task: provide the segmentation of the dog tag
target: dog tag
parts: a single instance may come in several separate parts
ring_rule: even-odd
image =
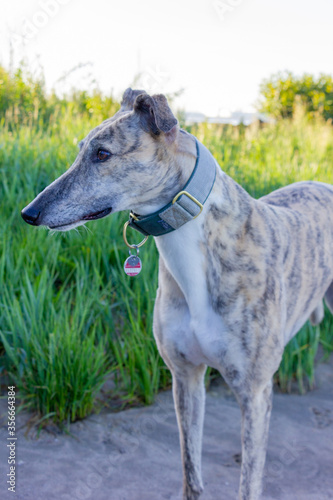
[[[129,276],[135,276],[139,274],[141,272],[142,268],[142,264],[141,260],[138,256],[130,255],[126,260],[124,264],[124,269],[125,273]]]

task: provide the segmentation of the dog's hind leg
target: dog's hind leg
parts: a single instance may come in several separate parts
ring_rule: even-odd
[[[206,365],[195,366],[186,364],[181,371],[173,372],[173,393],[180,435],[180,439],[183,467],[184,480],[183,485],[183,500],[197,500],[202,492],[203,488],[201,476],[201,461],[202,433],[204,416],[205,398],[204,377]]]
[[[320,302],[313,312],[311,313],[310,318],[309,318],[312,325],[315,326],[320,324],[324,317],[324,310],[323,301],[321,300]]]
[[[242,412],[242,465],[241,469],[240,500],[256,500],[260,499],[263,472],[264,468],[266,453],[269,424],[272,405],[272,380],[266,386],[252,390],[240,397],[239,400]]]
[[[332,282],[325,294],[325,301],[331,313],[333,314],[333,282]]]

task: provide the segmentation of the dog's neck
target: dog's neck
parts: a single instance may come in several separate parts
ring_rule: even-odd
[[[239,224],[243,224],[248,214],[250,207],[255,200],[237,183],[218,167],[217,177],[210,196],[206,202],[210,207],[213,203],[220,211],[221,224],[223,218],[230,216]],[[195,137],[183,130],[180,130],[177,141],[174,146],[173,155],[173,160],[177,167],[182,173],[179,185],[180,190],[188,180],[192,173],[195,165],[197,154]]]
[[[158,142],[154,155],[154,159],[156,172],[160,172],[153,181],[157,185],[152,189],[148,191],[146,200],[141,198],[129,208],[135,213],[145,216],[155,212],[159,210],[170,202],[178,192],[182,190],[190,177],[195,166],[197,155],[196,142],[194,137],[183,130],[179,130],[177,137],[171,144],[163,138]],[[151,200],[152,191],[155,194]]]
[[[156,237],[155,241],[160,254],[167,268],[179,285],[188,301],[192,303],[193,310],[202,309],[199,301],[205,301],[205,295],[198,291],[206,288],[204,266],[204,250],[209,244],[209,237],[218,237],[222,245],[224,241],[230,238],[241,238],[245,233],[246,224],[255,206],[256,201],[240,186],[217,166],[217,176],[212,190],[199,216],[176,230],[165,235]],[[184,167],[184,178],[190,176],[195,162],[195,145],[192,136],[184,136],[178,146],[178,164]]]
[[[198,218],[198,222],[203,218],[207,212],[207,208],[213,205],[219,210],[219,217],[222,225],[229,217],[234,221],[233,225],[234,227],[243,225],[248,216],[249,212],[255,200],[237,183],[219,168],[217,169],[217,177],[210,196],[207,200],[203,215]],[[180,129],[177,143],[175,144],[174,155],[174,161],[178,166],[182,173],[182,178],[179,189],[186,183],[193,171],[196,160],[196,146],[194,136]]]
[[[197,155],[197,151],[196,144],[194,136],[193,136],[180,128],[177,139],[174,146],[174,157],[176,162],[181,170],[183,174],[182,182],[185,184],[189,178],[194,168],[196,160]]]

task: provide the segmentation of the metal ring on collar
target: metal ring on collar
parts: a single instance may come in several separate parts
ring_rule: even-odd
[[[126,234],[127,228],[130,222],[131,221],[127,221],[124,225],[123,232],[123,237],[124,241],[127,246],[128,247],[132,249],[138,248],[144,245],[148,239],[149,236],[145,236],[145,237],[140,243],[132,245],[127,240]]]

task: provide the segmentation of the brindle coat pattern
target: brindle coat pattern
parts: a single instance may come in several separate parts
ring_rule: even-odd
[[[201,448],[205,393],[204,374],[207,365],[217,368],[236,394],[242,413],[242,461],[240,495],[241,500],[258,499],[260,495],[272,401],[272,377],[279,365],[285,345],[310,316],[313,322],[319,322],[323,316],[322,301],[324,294],[328,305],[333,312],[333,187],[318,182],[301,182],[280,189],[258,200],[252,198],[217,166],[217,178],[201,216],[173,232],[155,239],[160,256],[158,289],[154,314],[154,335],[161,355],[172,372],[174,399],[180,434],[184,479],[184,500],[198,499],[202,490],[201,469]],[[194,138],[179,128],[164,96],[148,96],[145,92],[128,89],[124,95],[121,109],[116,115],[96,128],[81,142],[78,156],[71,168],[41,193],[21,213],[25,219],[30,213],[30,223],[47,226],[57,230],[67,230],[84,223],[88,215],[112,208],[112,212],[131,209],[143,215],[153,212],[168,203],[187,181],[194,167],[196,152]],[[96,160],[97,151],[102,148],[112,153],[106,162],[101,163]]]

